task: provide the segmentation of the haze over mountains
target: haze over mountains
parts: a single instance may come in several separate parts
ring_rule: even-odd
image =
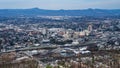
[[[6,16],[4,17],[13,16],[120,16],[120,9],[108,9],[110,10],[106,9],[91,9],[77,10],[48,10],[36,8],[32,8],[30,9],[0,9],[0,16]]]

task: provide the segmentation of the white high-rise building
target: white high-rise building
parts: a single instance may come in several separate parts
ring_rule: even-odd
[[[90,31],[90,33],[93,29],[91,23],[88,27],[88,31]]]

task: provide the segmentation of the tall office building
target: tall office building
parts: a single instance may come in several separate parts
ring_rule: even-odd
[[[91,23],[88,27],[88,31],[92,32],[91,31],[93,30],[92,25]]]

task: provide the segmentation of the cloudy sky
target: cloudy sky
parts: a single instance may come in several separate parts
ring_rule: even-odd
[[[82,9],[93,8],[108,9],[120,9],[120,0],[0,0],[0,9],[19,9],[24,8],[22,9],[27,8],[32,8],[37,7],[41,9]]]

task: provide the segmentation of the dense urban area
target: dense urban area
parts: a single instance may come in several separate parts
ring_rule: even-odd
[[[40,16],[32,17],[28,16],[28,17],[24,16],[20,16],[16,17],[12,16],[14,17],[0,17],[0,68],[120,68],[120,17],[118,16],[106,16],[102,17],[84,16]]]

